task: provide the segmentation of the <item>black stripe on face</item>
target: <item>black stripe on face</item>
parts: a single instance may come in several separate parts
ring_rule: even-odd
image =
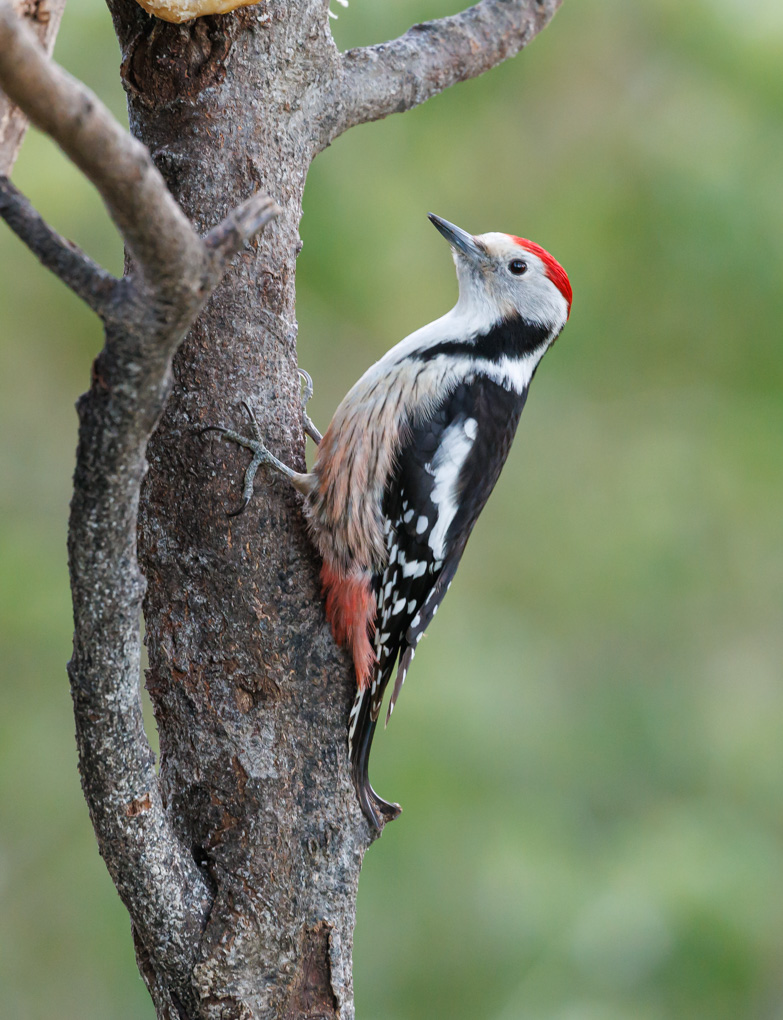
[[[541,348],[547,341],[551,332],[549,327],[526,321],[517,315],[498,323],[487,332],[469,340],[453,340],[441,342],[412,355],[418,360],[429,361],[442,354],[453,354],[496,362],[504,358],[522,358]]]

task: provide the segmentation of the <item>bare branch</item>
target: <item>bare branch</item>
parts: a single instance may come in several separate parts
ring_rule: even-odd
[[[0,216],[28,247],[44,266],[51,270],[98,314],[104,316],[111,298],[120,282],[96,264],[74,244],[55,232],[33,208],[24,195],[5,177],[0,176]]]
[[[279,215],[280,209],[270,197],[262,193],[257,193],[238,206],[219,224],[206,235],[204,242],[207,249],[226,261],[235,254],[272,219]]]
[[[210,904],[209,892],[195,862],[176,836],[162,801],[153,756],[144,732],[139,692],[141,600],[145,586],[136,561],[136,516],[150,418],[161,406],[166,390],[159,372],[139,362],[136,378],[128,372],[125,357],[140,358],[138,339],[131,335],[109,344],[96,361],[92,388],[79,402],[80,429],[69,532],[69,558],[74,608],[74,651],[69,666],[83,788],[102,855],[147,949],[173,976],[187,970],[194,932],[202,925]],[[112,349],[121,346],[128,355]]]
[[[132,253],[138,272],[133,286],[144,298],[131,309],[128,301],[125,313],[161,319],[156,327],[181,337],[222,275],[224,263],[280,210],[266,195],[255,195],[235,210],[202,242],[171,194],[144,146],[125,132],[98,98],[85,86],[48,59],[31,31],[17,18],[8,0],[0,0],[0,84],[8,95],[40,129],[52,137],[98,189]],[[104,315],[111,277],[46,225],[10,184],[5,190],[2,215],[15,221],[12,227],[44,263],[100,313]],[[130,299],[132,287],[123,292]]]
[[[167,974],[173,990],[185,1005],[192,1005],[193,989],[188,979],[213,897],[188,846],[181,843],[162,800],[160,786],[143,726],[139,693],[141,603],[145,585],[137,561],[137,514],[148,442],[171,389],[171,360],[181,340],[221,277],[228,258],[280,211],[267,196],[257,195],[242,204],[200,242],[206,267],[204,287],[188,301],[173,304],[169,314],[118,318],[108,324],[106,345],[94,364],[92,388],[78,401],[80,424],[69,532],[69,559],[74,611],[74,653],[69,665],[83,787],[101,852],[133,920],[138,952]],[[145,293],[135,293],[131,284],[126,299],[129,311],[144,303]]]
[[[91,92],[47,59],[35,38],[17,18],[7,0],[0,0],[0,85],[36,125],[51,136],[97,187],[134,256],[135,272],[122,282],[114,279],[49,227],[8,181],[0,182],[0,213],[37,256],[105,318],[107,343],[95,362],[91,389],[79,402],[80,425],[69,533],[69,558],[74,610],[74,653],[69,665],[82,783],[101,852],[133,920],[139,951],[170,977],[172,991],[188,1005],[194,994],[190,979],[212,895],[188,844],[183,844],[164,803],[143,725],[139,692],[141,602],[145,584],[137,562],[137,513],[147,445],[170,391],[172,356],[221,278],[229,259],[280,211],[266,195],[255,195],[241,204],[202,241],[172,197],[143,145],[127,134]]]
[[[153,165],[147,149],[123,130],[100,100],[87,88],[48,59],[34,35],[15,14],[8,0],[0,0],[0,86],[36,126],[51,137],[97,188],[126,241],[143,276],[154,285],[155,290],[170,297],[184,287],[196,292],[203,286],[204,246]]]
[[[322,146],[326,145],[350,127],[410,109],[456,83],[478,76],[516,54],[548,24],[563,0],[482,0],[478,4],[457,15],[417,25],[394,41],[349,51],[342,56],[342,76],[336,80],[334,93],[328,96],[329,107],[323,109]]]
[[[148,955],[167,976],[182,1003],[190,1004],[194,992],[189,982],[202,929],[213,898],[188,845],[183,845],[164,806],[142,720],[139,692],[141,602],[145,584],[137,562],[137,513],[147,445],[171,389],[171,360],[183,336],[221,277],[228,258],[280,211],[268,197],[258,194],[241,205],[200,242],[205,286],[189,298],[185,289],[166,315],[144,313],[146,292],[135,292],[131,282],[126,299],[129,313],[141,306],[138,316],[117,317],[108,324],[106,345],[94,364],[92,389],[78,401],[80,425],[69,533],[69,558],[74,610],[74,653],[69,665],[82,781],[101,852],[133,920],[139,953]]]
[[[20,17],[24,17],[37,36],[48,55],[52,52],[65,5],[65,0],[13,0],[13,5]],[[0,92],[0,174],[9,175],[14,165],[28,126],[28,119],[23,112],[4,95]]]

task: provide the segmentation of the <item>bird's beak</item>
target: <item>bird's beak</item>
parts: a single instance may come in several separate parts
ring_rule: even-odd
[[[479,245],[473,236],[455,225],[429,212],[428,218],[454,249],[465,255],[473,261],[482,262],[486,260],[487,254],[483,247]]]

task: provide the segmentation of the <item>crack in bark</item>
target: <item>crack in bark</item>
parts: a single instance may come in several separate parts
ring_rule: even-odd
[[[331,926],[324,920],[312,927],[307,927],[303,930],[299,951],[299,973],[293,985],[291,996],[283,1016],[283,1020],[332,1020],[339,1016],[338,1001],[332,986],[330,942]]]

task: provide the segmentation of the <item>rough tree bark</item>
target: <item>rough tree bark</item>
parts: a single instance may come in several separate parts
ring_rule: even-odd
[[[7,2],[0,0],[0,85],[97,183],[128,244],[128,276],[116,282],[43,224],[8,181],[0,187],[0,213],[37,254],[102,315],[108,336],[79,409],[81,424],[70,537],[76,632],[71,672],[83,784],[102,853],[131,915],[139,965],[160,1018],[353,1018],[351,954],[356,890],[363,854],[373,839],[349,780],[345,729],[354,683],[348,659],[332,642],[319,597],[317,564],[293,493],[260,475],[255,499],[246,514],[228,521],[223,510],[237,500],[243,451],[197,434],[205,423],[235,423],[242,399],[255,407],[267,443],[283,460],[303,468],[304,444],[297,372],[294,278],[306,170],[315,155],[347,128],[412,106],[518,52],[551,19],[560,0],[486,0],[460,15],[416,27],[396,41],[339,55],[331,39],[325,0],[272,0],[229,14],[173,26],[148,17],[132,0],[111,0],[133,133],[150,151],[119,137],[95,99],[69,81],[10,44],[21,37]],[[147,679],[160,734],[160,773],[156,776],[141,722],[138,691],[138,633],[142,581],[150,667]],[[258,193],[271,195],[279,208],[268,229],[229,263],[230,258],[276,211]],[[56,80],[43,99],[36,89],[48,74]],[[202,243],[164,189],[159,171]]]

